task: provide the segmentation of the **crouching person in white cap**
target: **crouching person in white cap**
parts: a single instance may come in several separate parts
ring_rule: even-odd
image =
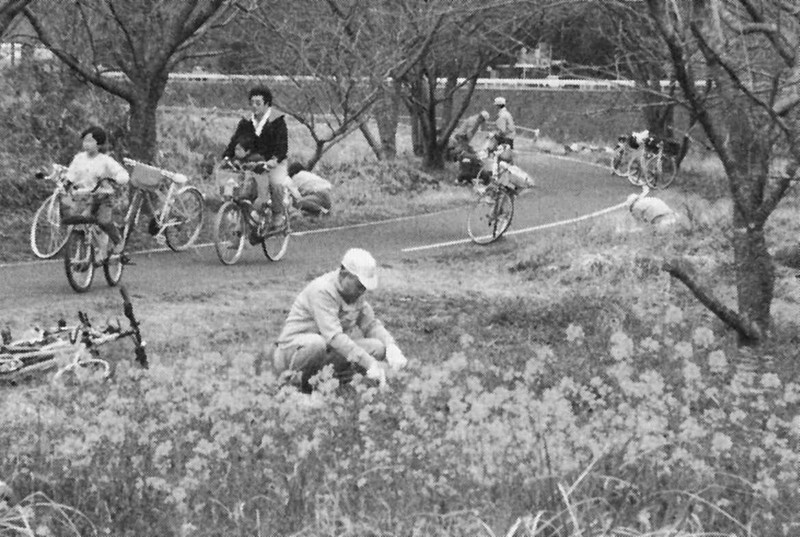
[[[346,252],[339,268],[316,278],[305,287],[295,299],[276,344],[273,360],[277,373],[295,372],[302,392],[309,393],[313,390],[310,380],[326,366],[332,365],[334,375],[343,384],[349,382],[355,373],[360,373],[382,385],[386,382],[384,364],[395,370],[405,367],[407,361],[389,332],[376,317],[372,308],[365,298],[365,292],[378,286],[377,264],[371,253],[354,247]]]

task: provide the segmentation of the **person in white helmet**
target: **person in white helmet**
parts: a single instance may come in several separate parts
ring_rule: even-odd
[[[506,99],[503,97],[496,97],[493,102],[497,109],[497,117],[495,121],[496,132],[493,135],[497,144],[508,144],[513,150],[515,134],[515,126],[513,118],[506,106]]]
[[[332,366],[334,375],[341,384],[348,383],[357,372],[383,385],[386,381],[385,365],[396,371],[407,365],[407,360],[388,331],[378,319],[365,297],[365,292],[378,287],[378,267],[374,258],[368,251],[354,247],[345,253],[338,268],[314,279],[299,293],[292,306],[275,345],[273,361],[277,374],[295,377],[302,392],[311,393],[313,389],[313,377],[328,365]]]

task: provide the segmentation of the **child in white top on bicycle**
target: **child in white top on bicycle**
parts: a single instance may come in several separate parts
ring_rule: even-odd
[[[96,218],[99,226],[113,243],[112,254],[123,254],[124,243],[118,229],[112,220],[112,215],[114,190],[111,185],[103,184],[105,179],[109,179],[119,185],[127,184],[129,180],[129,175],[125,168],[111,157],[100,151],[101,147],[105,146],[107,139],[105,131],[97,126],[91,126],[81,133],[82,146],[83,150],[75,155],[66,172],[66,180],[79,190],[92,191],[92,198],[85,213]],[[74,199],[66,202],[67,214],[72,214],[75,209]]]

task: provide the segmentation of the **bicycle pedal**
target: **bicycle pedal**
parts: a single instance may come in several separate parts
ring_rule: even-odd
[[[154,236],[154,238],[157,244],[162,245],[160,246],[166,245],[166,239],[165,235],[162,233]]]
[[[136,264],[127,254],[123,253],[119,255],[120,264],[128,266],[135,266]]]

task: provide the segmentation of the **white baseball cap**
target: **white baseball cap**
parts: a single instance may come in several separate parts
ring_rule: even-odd
[[[365,250],[358,248],[350,248],[344,255],[341,262],[341,266],[357,277],[361,284],[368,290],[372,290],[378,287],[377,265],[376,261],[372,255]]]
[[[505,105],[506,105],[506,99],[503,97],[496,97],[494,100],[494,105],[498,106]]]

